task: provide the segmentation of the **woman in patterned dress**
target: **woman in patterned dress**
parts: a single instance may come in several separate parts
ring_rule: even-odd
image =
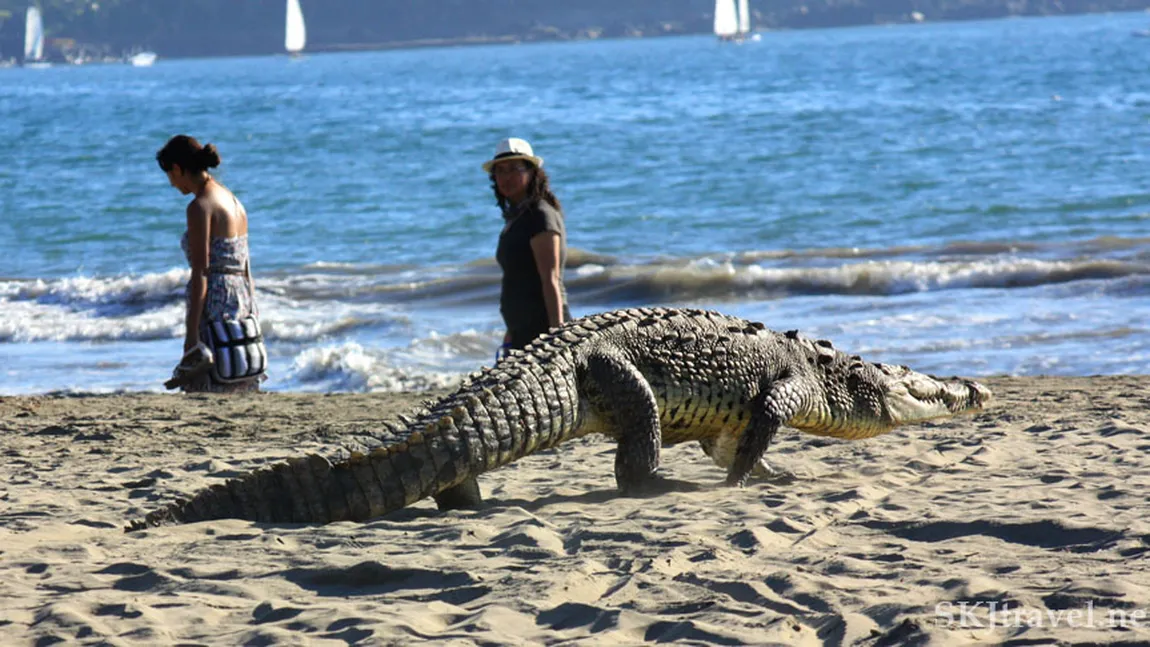
[[[165,171],[172,186],[183,194],[195,196],[186,208],[187,229],[180,243],[191,267],[191,277],[187,286],[184,350],[185,354],[208,336],[209,321],[238,320],[249,315],[258,316],[250,270],[247,213],[236,197],[209,173],[208,169],[217,167],[222,159],[213,143],[202,147],[197,140],[186,135],[176,135],[155,155],[160,168]],[[183,391],[229,393],[259,390],[262,374],[243,381],[224,383],[215,381],[208,372],[180,384]]]

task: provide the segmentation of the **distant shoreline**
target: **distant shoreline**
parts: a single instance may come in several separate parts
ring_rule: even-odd
[[[783,8],[774,13],[762,16],[754,33],[767,34],[776,32],[916,24],[960,23],[998,20],[1150,12],[1150,0],[1145,0],[1147,7],[1117,7],[1100,11],[1093,5],[1081,12],[1072,8],[1056,12],[1037,5],[1026,7],[1030,13],[1006,13],[1009,7],[992,5],[972,7],[960,14],[937,15],[938,11],[926,13],[915,11],[885,13],[866,7],[855,7],[858,11],[816,6],[809,12],[805,6],[788,12]],[[584,41],[645,39],[675,36],[709,36],[712,32],[701,28],[699,20],[689,24],[666,22],[640,25],[606,30],[595,27],[564,29],[537,25],[526,31],[499,35],[485,35],[331,42],[315,39],[302,54],[420,49],[440,47],[462,47]],[[279,48],[270,48],[260,51],[165,51],[165,47],[150,47],[139,45],[133,49],[150,49],[159,53],[159,59],[177,59],[270,56],[285,53]],[[127,63],[127,56],[106,55],[89,57],[83,65]],[[72,39],[82,51],[87,48],[108,52],[110,46],[85,43],[84,38]],[[67,52],[56,51],[51,63],[59,65],[70,65],[74,62]],[[19,66],[17,58],[0,58],[0,67]]]
[[[410,50],[436,48],[470,47],[492,45],[523,45],[545,43],[634,40],[655,39],[674,37],[697,37],[714,36],[708,31],[645,33],[629,35],[592,36],[580,35],[540,35],[536,34],[447,38],[430,38],[395,41],[334,43],[309,46],[302,54]],[[1070,13],[1031,15],[1010,15],[932,20],[907,16],[900,20],[812,26],[785,26],[756,29],[750,33],[765,35],[772,33],[908,25],[968,23],[1014,19],[1035,19],[1123,13],[1150,13],[1150,9],[1137,10],[1080,12]],[[163,56],[171,59],[227,57],[232,56],[261,56],[283,54],[285,52],[270,52],[266,54]]]

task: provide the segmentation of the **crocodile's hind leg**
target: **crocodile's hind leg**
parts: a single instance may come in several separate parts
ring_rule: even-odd
[[[737,436],[730,434],[723,434],[716,438],[702,439],[699,443],[703,451],[719,467],[728,471],[734,461],[734,457],[737,444]],[[795,474],[791,471],[773,464],[763,456],[752,470],[752,478],[765,480],[780,483],[790,483],[797,479]]]
[[[476,477],[471,477],[459,484],[435,494],[434,498],[439,510],[447,510],[479,507],[482,503],[482,495]]]
[[[660,461],[661,435],[656,397],[649,384],[635,366],[615,353],[601,351],[587,358],[587,374],[596,397],[595,405],[605,411],[614,424],[618,443],[615,464],[615,474],[618,489],[625,494],[641,494],[645,486],[653,484]]]

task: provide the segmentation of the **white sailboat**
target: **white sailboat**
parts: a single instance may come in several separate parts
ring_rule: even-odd
[[[288,53],[298,56],[306,46],[306,29],[304,19],[299,0],[287,0],[286,9],[285,44],[285,49]]]
[[[736,36],[738,32],[738,21],[736,11],[735,0],[716,0],[714,14],[714,33],[721,40],[733,40]]]
[[[23,65],[28,68],[50,67],[50,63],[43,59],[44,37],[41,13],[38,7],[32,6],[27,9]]]

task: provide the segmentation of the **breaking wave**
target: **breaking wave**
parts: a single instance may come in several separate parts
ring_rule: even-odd
[[[1118,296],[1144,296],[1150,289],[1150,255],[1146,251],[1147,240],[1102,238],[1070,244],[953,243],[935,248],[837,249],[727,253],[691,258],[622,259],[572,250],[566,281],[571,301],[586,311],[650,304],[759,301],[809,295],[889,296],[971,289],[1014,289],[1059,285],[1061,290],[1103,291]],[[407,328],[415,310],[454,313],[480,312],[489,320],[496,320],[500,273],[491,261],[431,267],[313,263],[291,271],[270,272],[257,276],[258,299],[268,338],[304,344],[345,336],[352,331]],[[182,335],[183,290],[189,274],[185,268],[137,276],[0,279],[0,342],[152,340]]]

